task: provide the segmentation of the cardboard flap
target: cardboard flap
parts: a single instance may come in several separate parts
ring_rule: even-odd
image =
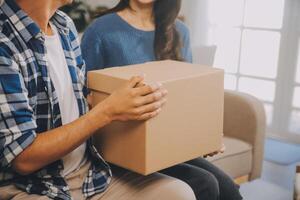
[[[221,148],[222,140],[224,108],[224,71],[209,67],[204,66],[172,61],[164,61],[160,62],[154,62],[138,65],[112,68],[91,72],[89,74],[89,87],[95,90],[92,101],[93,107],[102,101],[114,90],[120,87],[133,76],[146,73],[145,83],[154,82],[161,82],[164,88],[168,91],[167,102],[158,116],[149,120],[141,121],[114,122],[109,124],[102,128],[95,138],[95,144],[97,149],[101,151],[103,158],[109,162],[121,167],[125,168],[144,175],[147,175],[161,170],[216,151]]]
[[[160,61],[150,62],[142,64],[134,65],[123,67],[116,67],[108,68],[101,70],[92,71],[88,72],[88,87],[93,90],[104,92],[110,94],[116,89],[120,87],[129,80],[132,76],[145,75],[145,83],[153,83],[158,82],[163,83],[172,81],[177,80],[184,79],[201,76],[213,73],[224,73],[224,71],[222,70],[206,66],[198,65],[182,62],[168,60],[166,61]]]
[[[121,87],[127,82],[130,80],[128,80],[119,78],[105,75],[100,72],[103,70],[96,70],[98,71],[94,71],[88,72],[88,88],[92,90],[100,91],[105,93],[110,94],[117,89]]]

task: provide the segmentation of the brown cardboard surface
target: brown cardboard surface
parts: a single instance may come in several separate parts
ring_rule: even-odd
[[[161,61],[125,67],[119,67],[89,72],[88,77],[88,84],[93,92],[93,99],[94,105],[106,98],[108,95],[121,86],[133,76],[142,74],[146,74],[145,83],[160,82],[168,91],[168,101],[159,116],[153,119],[142,122],[114,122],[100,130],[95,136],[95,144],[107,161],[139,173],[146,175],[174,165],[187,161],[220,149],[222,144],[223,120],[223,107],[224,97],[223,80],[224,74],[223,70],[202,66],[173,61]]]

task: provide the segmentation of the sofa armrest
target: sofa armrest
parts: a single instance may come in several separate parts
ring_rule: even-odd
[[[242,140],[252,145],[253,149],[253,153],[252,168],[250,176],[250,180],[260,177],[262,169],[262,165],[264,152],[264,144],[265,138],[266,120],[265,113],[263,105],[259,100],[254,97],[250,95],[238,92],[233,91],[225,90],[224,103],[224,135]]]
[[[294,182],[294,200],[300,200],[300,166],[297,166],[296,168],[296,172]]]

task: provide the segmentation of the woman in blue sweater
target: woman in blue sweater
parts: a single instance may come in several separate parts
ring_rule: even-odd
[[[190,47],[189,31],[185,25],[177,19],[178,14],[181,6],[181,0],[120,0],[119,5],[104,13],[100,14],[98,18],[89,26],[84,35],[82,41],[82,50],[88,71],[110,67],[138,64],[150,61],[169,59],[190,62],[192,62],[192,55]],[[229,176],[203,158],[200,158],[163,170],[159,172],[184,181],[191,186],[198,200],[238,200],[242,199],[238,188]]]

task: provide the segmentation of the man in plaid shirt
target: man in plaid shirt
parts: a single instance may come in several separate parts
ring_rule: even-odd
[[[57,9],[62,6],[72,2],[72,0],[0,0],[0,144],[0,199],[56,199],[71,200],[77,186],[69,185],[68,180],[81,170],[86,169],[85,175],[80,185],[80,194],[75,195],[75,199],[85,199],[105,191],[109,184],[112,176],[110,168],[93,146],[89,138],[100,128],[115,120],[146,120],[157,115],[165,101],[166,91],[157,84],[150,86],[143,85],[143,77],[134,77],[125,85],[90,111],[83,93],[85,80],[85,66],[82,58],[76,31],[71,19]],[[82,157],[77,164],[78,168],[72,170],[72,164],[69,168],[69,172],[64,172],[66,162],[74,163],[69,155],[75,153],[76,148]],[[76,106],[66,112],[62,105],[70,106]],[[73,119],[64,123],[64,116],[68,117],[73,115]],[[74,119],[73,111],[78,113]],[[55,46],[57,40],[59,45]]]

